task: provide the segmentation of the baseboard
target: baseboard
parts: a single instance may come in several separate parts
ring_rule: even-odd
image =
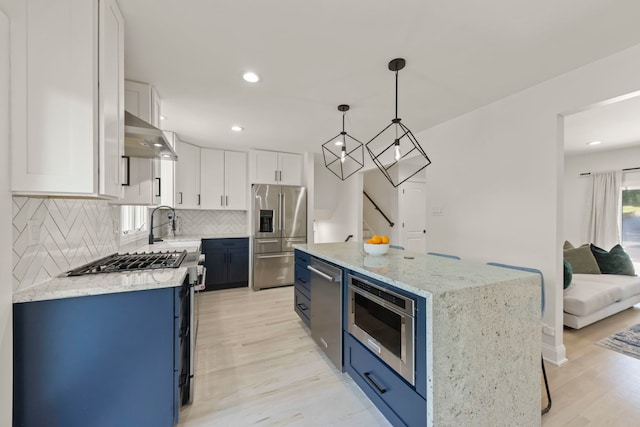
[[[567,362],[568,360],[566,357],[566,348],[564,344],[555,347],[544,343],[542,345],[542,355],[543,359],[555,365],[560,366]]]

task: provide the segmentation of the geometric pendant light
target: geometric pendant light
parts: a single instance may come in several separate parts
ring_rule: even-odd
[[[398,116],[398,71],[404,68],[406,63],[404,59],[398,58],[389,62],[388,69],[395,72],[395,118],[381,131],[366,144],[367,151],[378,168],[395,188],[427,167],[431,162],[411,131],[403,124]],[[404,162],[399,161],[406,158]]]
[[[349,105],[343,104],[338,106],[338,110],[342,112],[342,131],[337,135],[322,145],[323,154],[325,166],[335,175],[343,181],[364,167],[364,151],[362,143],[347,133],[344,126],[346,112],[350,109]]]

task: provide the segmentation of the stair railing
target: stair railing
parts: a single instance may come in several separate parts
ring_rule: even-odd
[[[385,214],[371,198],[364,190],[363,193],[368,200],[372,203],[375,209],[376,210],[381,214],[388,223],[390,227],[393,227],[395,225]]]

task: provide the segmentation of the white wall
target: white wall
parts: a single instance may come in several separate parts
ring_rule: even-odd
[[[9,107],[9,21],[6,15],[0,9],[0,160],[2,164],[0,168],[0,236],[4,236],[0,240],[0,426],[10,426],[12,422],[12,381],[13,373],[12,356],[13,352],[12,315],[12,270],[11,229],[11,213],[12,209],[10,192]]]
[[[563,240],[567,240],[576,246],[587,242],[585,231],[585,224],[588,206],[587,196],[589,177],[580,176],[581,173],[609,171],[640,167],[640,146],[621,149],[602,151],[580,155],[566,156],[565,161],[564,188],[564,235]],[[636,171],[623,174],[623,185],[638,185],[640,172]]]
[[[354,237],[352,241],[361,241],[362,227],[361,222],[362,200],[362,174],[356,173],[345,181],[341,181],[325,167],[321,155],[316,155],[314,167],[314,204],[315,208],[313,213],[315,221],[314,243],[342,242],[351,233]]]
[[[427,227],[429,234],[427,249],[456,254],[464,259],[501,262],[538,268],[543,271],[547,296],[544,322],[554,328],[556,336],[543,336],[543,353],[551,362],[562,363],[565,359],[565,350],[562,340],[562,324],[561,247],[563,240],[563,188],[564,180],[562,146],[563,129],[561,116],[608,99],[640,89],[640,49],[639,45],[523,91],[416,135],[433,162],[427,169]],[[444,208],[442,217],[430,215],[432,207]]]

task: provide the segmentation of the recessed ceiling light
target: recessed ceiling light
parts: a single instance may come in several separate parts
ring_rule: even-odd
[[[166,120],[166,116],[162,115],[160,116],[160,120]]]
[[[168,154],[162,154],[162,157],[167,158],[172,157]]]
[[[240,132],[244,130],[244,128],[240,126],[235,125],[231,127],[231,130],[235,132]]]
[[[162,147],[164,145],[160,143],[154,143],[154,146],[158,147]]]
[[[587,143],[587,145],[591,146],[598,145],[602,143],[602,141],[596,140],[597,141],[592,141]]]
[[[260,78],[256,73],[252,72],[247,72],[243,74],[243,79],[248,82],[253,83],[260,81]]]

